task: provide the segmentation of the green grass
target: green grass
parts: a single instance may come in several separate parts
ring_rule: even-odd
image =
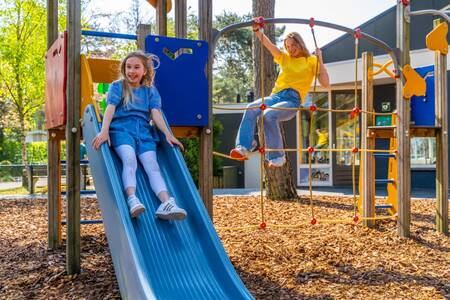
[[[3,195],[29,195],[29,193],[26,188],[22,187],[16,187],[18,188],[13,188],[0,190],[0,196]],[[43,187],[36,187],[35,190],[35,194],[46,194],[47,192],[47,187],[45,186],[41,186]]]

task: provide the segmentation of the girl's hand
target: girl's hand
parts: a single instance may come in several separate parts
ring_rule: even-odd
[[[106,142],[107,142],[110,147],[110,139],[109,134],[108,132],[100,131],[100,132],[92,141],[92,145],[94,149],[94,150],[98,150],[103,143]]]
[[[314,52],[317,57],[318,57],[320,62],[322,62],[322,52],[320,48],[316,48],[315,52]]]
[[[184,151],[184,147],[182,143],[176,138],[171,134],[167,134],[169,135],[166,135],[166,141],[173,147],[175,145],[179,146],[182,151]]]

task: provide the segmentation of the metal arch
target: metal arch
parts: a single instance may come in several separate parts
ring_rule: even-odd
[[[398,60],[393,49],[388,45],[384,42],[364,32],[360,32],[362,37],[371,43],[383,49],[391,58],[394,64],[395,70],[399,70],[398,65]],[[224,27],[222,30],[215,32],[211,45],[212,52],[215,52],[215,47],[217,43],[219,38],[226,33],[240,28],[249,27],[253,25],[253,21],[244,22],[238,23]],[[269,18],[265,19],[265,23],[274,24],[302,24],[309,25],[311,20],[307,19],[286,18]],[[314,20],[314,25],[317,26],[329,28],[337,30],[342,31],[351,35],[355,34],[357,32],[355,30],[350,28],[332,23]]]
[[[450,12],[449,10],[437,10],[427,9],[429,10],[412,11],[408,14],[411,16],[427,15],[431,14],[432,15],[436,15],[440,16],[445,19],[447,23],[450,23],[450,17],[446,14]]]

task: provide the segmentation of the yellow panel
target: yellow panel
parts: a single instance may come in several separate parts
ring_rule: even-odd
[[[92,82],[97,83],[110,83],[114,81],[119,79],[120,75],[120,61],[118,60],[103,59],[89,58],[88,60],[92,78]]]
[[[427,48],[433,51],[439,51],[443,54],[447,54],[448,52],[448,44],[447,40],[448,26],[447,22],[442,22],[444,23],[441,23],[432,30],[426,37],[426,44]]]
[[[93,82],[89,65],[88,61],[84,55],[80,55],[81,71],[80,79],[81,89],[81,93],[80,112],[80,116],[83,116],[85,109],[87,105],[92,104],[95,108],[96,113],[98,122],[100,120],[99,109],[97,104],[94,98],[93,89]]]
[[[172,8],[172,2],[171,0],[167,0],[166,7],[167,12],[171,12],[170,11]],[[147,0],[147,2],[151,4],[155,9],[157,5],[157,0]]]
[[[407,99],[409,99],[413,96],[425,96],[426,88],[426,84],[425,79],[420,76],[409,64],[405,64],[402,71],[406,79],[406,82],[403,88],[403,97]]]

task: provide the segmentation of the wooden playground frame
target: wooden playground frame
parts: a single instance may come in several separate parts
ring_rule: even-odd
[[[67,54],[68,67],[67,72],[67,121],[64,128],[48,130],[48,240],[49,248],[53,249],[61,245],[61,203],[60,156],[61,140],[66,139],[67,167],[67,209],[66,268],[68,274],[80,273],[80,160],[79,156],[80,138],[80,73],[81,9],[79,1],[67,0],[67,33],[68,37]],[[417,12],[410,13],[411,1],[397,1],[397,49],[390,54],[396,68],[396,94],[398,122],[392,132],[396,131],[398,155],[397,184],[398,213],[397,226],[399,236],[410,237],[411,210],[410,143],[411,135],[409,101],[403,100],[403,87],[406,79],[397,66],[403,66],[410,63],[410,16]],[[448,234],[448,136],[446,55],[435,52],[436,123],[427,136],[434,136],[437,140],[436,184],[436,231]],[[200,137],[200,193],[211,218],[213,217],[212,192],[213,183],[212,160],[212,58],[215,43],[224,31],[213,34],[212,23],[212,0],[199,0],[199,38],[211,44],[207,69],[209,103],[208,112],[208,125],[197,131]],[[365,52],[363,59],[362,101],[365,108],[369,111],[373,103],[373,85],[368,78],[368,70],[373,64],[373,55]],[[49,49],[58,36],[58,0],[47,0],[47,46]],[[175,0],[175,32],[177,37],[184,38],[187,33],[187,9],[186,0]],[[157,0],[156,5],[157,34],[167,35],[167,9],[169,0]],[[364,217],[374,216],[373,190],[369,188],[363,191]],[[362,118],[362,145],[370,145],[371,141],[368,137],[366,129],[371,125],[369,118]],[[363,152],[361,164],[366,171],[374,159],[369,159],[368,152]],[[374,179],[370,172],[364,172],[363,179],[366,187],[371,187]],[[140,26],[138,36],[145,36],[149,31],[147,26]],[[336,25],[332,25],[336,28],[354,34],[355,30]],[[275,24],[285,22],[289,19],[272,19]],[[329,23],[315,21],[319,27]],[[372,226],[374,222],[366,221],[364,226]],[[236,27],[251,26],[251,22],[247,23]],[[362,33],[369,40],[374,38]],[[431,14],[440,14],[431,10]],[[139,44],[142,49],[142,37]]]

